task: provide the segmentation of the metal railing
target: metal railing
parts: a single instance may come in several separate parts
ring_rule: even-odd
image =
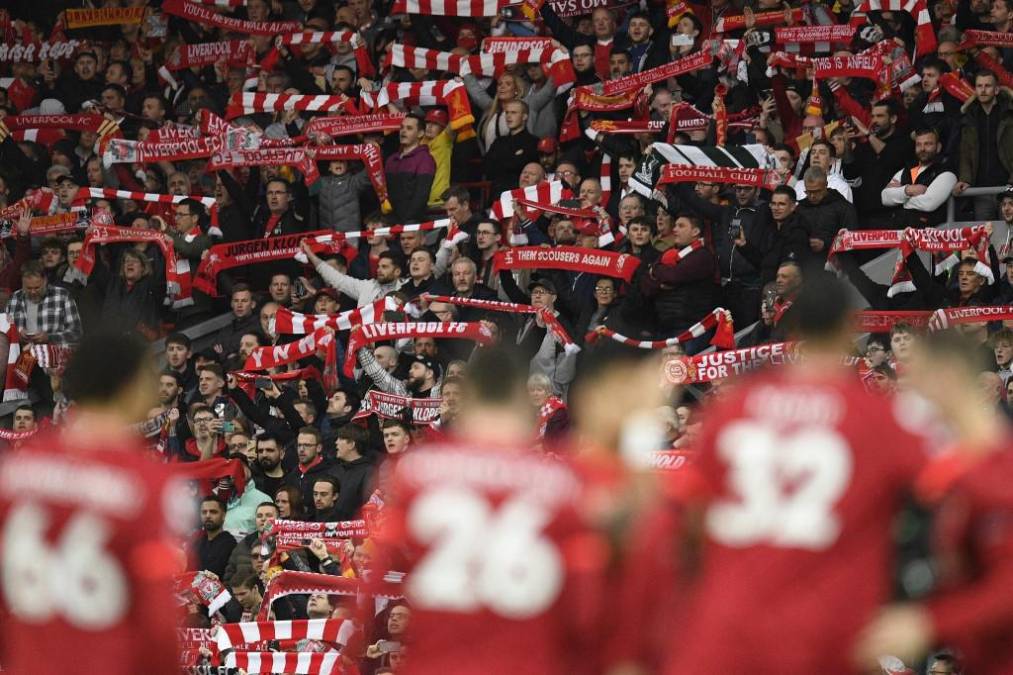
[[[948,200],[946,222],[947,226],[954,223],[955,213],[955,199],[982,196],[997,195],[1006,191],[1009,186],[991,186],[989,187],[969,187],[964,192],[957,196],[951,195]]]

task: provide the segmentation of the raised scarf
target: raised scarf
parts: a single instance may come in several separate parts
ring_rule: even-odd
[[[208,26],[212,26],[223,29],[228,32],[235,32],[253,35],[274,35],[294,32],[301,29],[301,24],[297,21],[283,21],[257,22],[239,19],[222,15],[201,5],[185,0],[165,0],[161,7],[163,13]]]
[[[750,347],[669,359],[664,363],[664,371],[668,380],[675,384],[692,384],[705,383],[748,372],[768,362],[777,365],[798,361],[797,342],[777,342]]]
[[[937,47],[937,39],[935,30],[932,24],[926,0],[863,0],[859,6],[852,12],[850,19],[851,25],[858,27],[867,22],[866,13],[874,11],[904,11],[910,14],[916,21],[916,56],[920,57],[935,51]]]
[[[385,213],[391,213],[392,207],[389,198],[382,156],[378,146],[371,143],[363,143],[351,145],[325,145],[312,148],[309,154],[311,158],[317,161],[344,160],[356,160],[364,163],[367,175],[381,204],[381,210]]]
[[[370,92],[362,91],[360,99],[368,109],[380,109],[392,103],[426,106],[442,105],[447,107],[450,127],[459,133],[459,138],[474,136],[474,131],[470,128],[475,122],[466,88],[462,82],[453,80],[432,80],[420,82],[392,82],[383,86],[377,91]]]
[[[733,167],[716,167],[696,166],[677,164],[667,164],[662,167],[657,184],[704,181],[702,182],[742,185],[749,185],[768,190],[773,190],[782,182],[776,171],[764,169]]]
[[[556,412],[560,410],[564,410],[568,407],[562,400],[555,396],[550,396],[543,405],[539,408],[538,429],[538,438],[544,438],[548,423],[551,416]]]
[[[629,254],[567,246],[553,248],[527,246],[502,249],[494,254],[494,270],[539,269],[559,269],[620,278],[629,282],[641,262],[636,256]]]
[[[305,595],[318,594],[357,596],[366,586],[359,580],[338,576],[306,572],[282,571],[273,577],[268,584],[257,617],[259,621],[268,620],[271,604],[279,598],[294,594]],[[403,575],[387,574],[381,583],[375,584],[374,596],[390,599],[403,598],[404,592],[400,584]]]
[[[109,7],[89,9],[69,9],[65,10],[66,27],[72,29],[86,28],[98,26],[134,24],[139,24],[143,18],[145,10],[145,6],[135,7]]]
[[[256,371],[280,367],[316,355],[319,350],[326,350],[328,354],[332,353],[335,340],[334,331],[328,328],[321,328],[305,336],[297,341],[279,345],[260,347],[252,351],[245,361],[243,369],[247,371]]]
[[[92,223],[83,242],[81,253],[74,265],[86,279],[91,273],[96,262],[95,246],[126,242],[144,242],[157,244],[162,254],[165,262],[165,279],[168,296],[177,300],[189,297],[191,290],[190,280],[181,278],[178,268],[175,250],[171,239],[163,233],[153,230],[134,228],[123,228]]]
[[[491,331],[479,322],[384,322],[364,325],[353,329],[350,334],[344,367],[345,376],[353,377],[356,354],[360,348],[376,342],[396,339],[422,337],[465,339],[471,340],[483,345],[489,344],[494,340]]]
[[[229,40],[225,41],[191,44],[182,44],[172,51],[166,59],[164,66],[166,70],[173,72],[193,67],[204,67],[214,65],[223,59],[227,65],[240,67],[249,65],[256,57],[255,51],[247,40]]]
[[[734,349],[734,331],[730,313],[722,308],[716,308],[701,320],[677,336],[660,340],[637,340],[618,333],[603,326],[587,333],[585,339],[587,343],[591,344],[597,341],[601,336],[607,337],[617,342],[642,349],[655,350],[687,342],[703,335],[712,329],[717,329],[711,341],[712,345],[722,349]]]
[[[495,17],[506,5],[510,4],[510,0],[395,0],[390,14],[415,14],[472,18],[473,17]]]
[[[442,399],[429,397],[425,398],[418,398],[403,396],[372,389],[367,392],[362,401],[358,412],[353,416],[353,420],[363,419],[373,415],[386,419],[392,419],[405,420],[407,414],[411,425],[431,425],[439,420]]]
[[[603,82],[601,93],[606,96],[613,96],[642,90],[644,86],[673,77],[677,77],[710,66],[713,61],[713,56],[710,51],[703,50],[651,69],[616,79]]]
[[[247,114],[267,112],[295,111],[316,112],[342,112],[354,115],[357,111],[354,101],[342,94],[331,95],[291,94],[284,93],[278,94],[250,92],[236,92],[231,97],[225,111],[225,119],[230,120]]]
[[[343,136],[373,133],[381,131],[394,131],[398,130],[405,115],[404,113],[373,113],[373,114],[327,117],[315,117],[309,121],[304,129],[304,134],[311,139],[317,139],[323,137],[325,140]]]
[[[335,330],[348,330],[357,325],[373,323],[381,319],[384,311],[396,311],[400,308],[397,301],[392,297],[387,296],[379,299],[370,304],[334,315],[306,314],[295,312],[280,306],[275,316],[273,330],[278,334],[293,334],[300,335],[312,332],[321,328],[329,327]]]

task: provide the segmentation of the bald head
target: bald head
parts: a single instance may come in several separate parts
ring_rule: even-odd
[[[522,170],[519,177],[519,187],[529,187],[535,185],[546,178],[545,169],[537,162],[532,162],[525,165]]]

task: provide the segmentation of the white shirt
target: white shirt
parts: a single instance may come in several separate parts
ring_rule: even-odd
[[[849,203],[853,202],[852,190],[841,174],[837,173],[828,173],[828,188],[833,189],[840,193]],[[806,196],[804,181],[800,178],[795,185],[795,189],[797,201],[802,201]]]

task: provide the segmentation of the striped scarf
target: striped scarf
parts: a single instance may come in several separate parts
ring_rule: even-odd
[[[318,594],[357,596],[362,589],[361,581],[344,577],[305,572],[283,571],[273,577],[268,584],[257,617],[259,621],[268,620],[271,604],[279,598],[294,594],[305,595]],[[372,594],[380,598],[396,599],[405,596],[401,586],[402,574],[388,573],[376,587]]]
[[[225,114],[226,120],[253,113],[289,111],[322,112],[342,112],[348,114],[354,114],[358,111],[353,101],[345,95],[275,94],[248,92],[235,92],[230,99]]]
[[[666,164],[676,164],[701,167],[711,167],[776,169],[776,162],[765,146],[760,144],[734,145],[722,147],[669,144],[656,142],[651,145],[630,179],[630,185],[632,189],[646,198],[650,198],[662,172],[662,167]]]
[[[542,203],[557,203],[562,200],[572,199],[574,194],[559,180],[546,180],[534,185],[502,192],[498,199],[493,203],[490,209],[490,215],[501,223],[510,218],[514,215],[513,204],[514,200],[523,200]],[[522,245],[527,243],[526,236],[511,234],[509,238],[510,245]],[[537,218],[537,213],[532,217]]]
[[[465,86],[462,82],[451,80],[431,80],[420,82],[392,82],[385,85],[377,91],[361,93],[361,100],[367,108],[376,109],[384,107],[392,103],[426,106],[442,105],[447,107],[451,128],[459,132],[459,138],[473,134],[471,129],[461,133],[463,129],[474,124],[475,120]]]
[[[300,335],[312,332],[325,327],[330,327],[336,330],[348,330],[357,325],[373,323],[382,318],[382,312],[387,311],[397,311],[399,307],[397,301],[391,297],[384,297],[367,305],[335,315],[301,314],[280,306],[273,320],[272,331],[278,334],[291,334]]]
[[[853,26],[860,26],[865,23],[867,13],[874,11],[888,11],[893,12],[904,11],[912,15],[916,21],[916,56],[920,57],[935,51],[937,47],[937,40],[934,27],[931,22],[926,0],[863,0],[851,15],[850,22]]]
[[[404,14],[414,14],[461,17],[495,17],[506,5],[510,4],[510,0],[395,0],[394,4],[390,11],[391,15]]]
[[[479,322],[455,322],[388,322],[368,324],[354,328],[350,333],[344,367],[344,374],[349,377],[353,377],[356,354],[360,348],[372,343],[404,338],[427,337],[445,339],[449,338],[471,340],[483,345],[489,344],[494,340],[489,328]]]
[[[430,49],[394,44],[391,49],[388,62],[390,66],[451,72],[462,75],[472,74],[478,76],[498,77],[509,65],[538,63],[544,67],[557,88],[557,94],[561,94],[572,86],[576,78],[568,53],[562,49],[554,47],[550,49],[535,48],[473,55],[462,55]]]
[[[591,345],[603,336],[607,337],[617,342],[642,349],[656,350],[684,343],[704,335],[711,329],[716,329],[711,344],[722,349],[734,349],[734,331],[730,312],[722,308],[716,308],[701,320],[679,335],[670,338],[659,340],[637,340],[618,333],[603,326],[587,333],[585,340]]]
[[[302,26],[296,21],[283,21],[257,22],[239,19],[219,14],[199,4],[185,0],[165,0],[161,7],[163,13],[208,26],[218,27],[230,32],[235,32],[253,35],[273,36],[282,33],[288,33],[299,30]]]
[[[19,371],[18,365],[21,354],[19,331],[11,316],[3,312],[0,316],[0,332],[6,337],[8,344],[7,366],[5,377],[5,387],[3,397],[3,401],[27,399],[28,373]]]
[[[336,31],[299,31],[281,35],[276,38],[276,46],[260,63],[262,69],[271,69],[281,57],[277,47],[281,45],[316,44],[347,44],[351,46],[355,55],[358,77],[375,77],[376,69],[369,55],[365,42],[357,32],[346,30]]]
[[[449,228],[452,219],[443,219],[434,221],[428,221],[420,223],[380,227],[375,229],[341,233],[342,232],[329,232],[322,234],[308,233],[299,236],[305,237],[314,246],[333,248],[340,244],[346,245],[346,241],[360,238],[387,237],[398,235],[404,232],[418,232],[431,231],[437,229]],[[308,259],[302,251],[298,250],[294,255],[295,260],[304,264],[308,264]]]

